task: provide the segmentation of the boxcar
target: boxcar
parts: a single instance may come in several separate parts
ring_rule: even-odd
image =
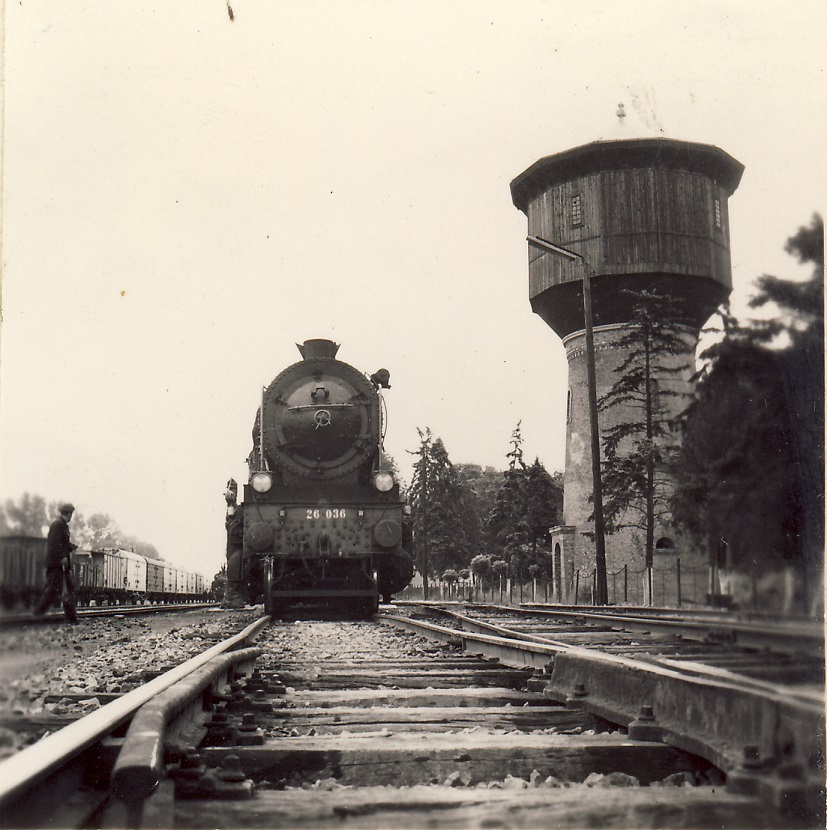
[[[143,598],[158,603],[190,602],[205,596],[204,576],[181,569],[169,562],[143,556],[127,550],[110,548],[92,551],[79,549],[72,554],[72,568],[77,599],[81,605],[111,603],[126,604]],[[32,607],[45,586],[45,566],[46,540],[41,537],[12,535],[0,538],[0,604],[7,609],[18,607]]]
[[[33,605],[45,584],[45,564],[46,538],[15,535],[0,538],[0,601],[4,607],[10,609],[19,604],[29,607]]]
[[[185,601],[190,601],[196,595],[196,575],[189,571],[183,570],[179,572],[179,593]]]
[[[173,600],[176,588],[175,566],[166,561],[145,557],[147,565],[147,598],[153,602],[169,602]]]
[[[173,565],[165,572],[164,576],[165,580],[164,591],[168,601],[173,601],[178,591],[178,581],[179,569]]]
[[[91,551],[78,549],[72,553],[72,571],[77,599],[80,604],[87,605],[92,601],[98,602],[100,598],[101,577],[94,563]]]
[[[110,602],[124,602],[132,597],[135,593],[146,594],[147,587],[147,563],[144,557],[129,551],[113,549],[105,549],[98,551],[92,551],[92,558],[96,568],[101,577],[100,587],[103,599]]]

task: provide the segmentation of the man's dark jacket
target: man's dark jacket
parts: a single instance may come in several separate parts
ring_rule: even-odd
[[[47,541],[46,564],[47,570],[62,570],[62,560],[68,558],[71,552],[78,547],[70,542],[70,534],[67,521],[60,515],[51,525],[48,532]]]

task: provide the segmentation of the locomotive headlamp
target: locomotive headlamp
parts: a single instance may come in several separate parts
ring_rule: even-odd
[[[265,493],[271,489],[272,485],[272,478],[268,473],[260,472],[254,475],[251,480],[252,487],[256,492]]]
[[[370,378],[376,388],[380,388],[391,389],[389,382],[390,374],[387,369],[381,368],[371,375]]]
[[[394,485],[393,477],[389,472],[383,471],[375,473],[374,480],[374,487],[381,492],[386,492],[392,489]]]

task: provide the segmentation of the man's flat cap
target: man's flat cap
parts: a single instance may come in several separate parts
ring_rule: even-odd
[[[60,513],[74,513],[75,509],[74,505],[68,502],[60,504],[58,509]]]

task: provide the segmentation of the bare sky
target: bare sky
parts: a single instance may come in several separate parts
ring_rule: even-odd
[[[782,249],[787,238],[823,204],[825,128],[823,3],[715,2],[434,2],[332,2],[232,0],[234,21],[222,0],[181,0],[175,3],[6,0],[2,345],[0,352],[0,471],[4,498],[29,492],[111,514],[124,531],[154,544],[163,557],[212,577],[224,560],[223,487],[229,475],[244,481],[251,429],[262,386],[299,357],[294,342],[327,336],[342,344],[338,357],[364,371],[391,370],[387,448],[409,477],[410,455],[426,425],[443,439],[452,460],[504,467],[510,433],[521,419],[526,453],[556,471],[564,460],[566,373],[563,346],[528,307],[525,217],[511,204],[509,182],[540,157],[613,134],[617,104],[669,137],[717,144],[747,166],[730,207],[736,306],[742,308],[756,275],[804,273]]]

